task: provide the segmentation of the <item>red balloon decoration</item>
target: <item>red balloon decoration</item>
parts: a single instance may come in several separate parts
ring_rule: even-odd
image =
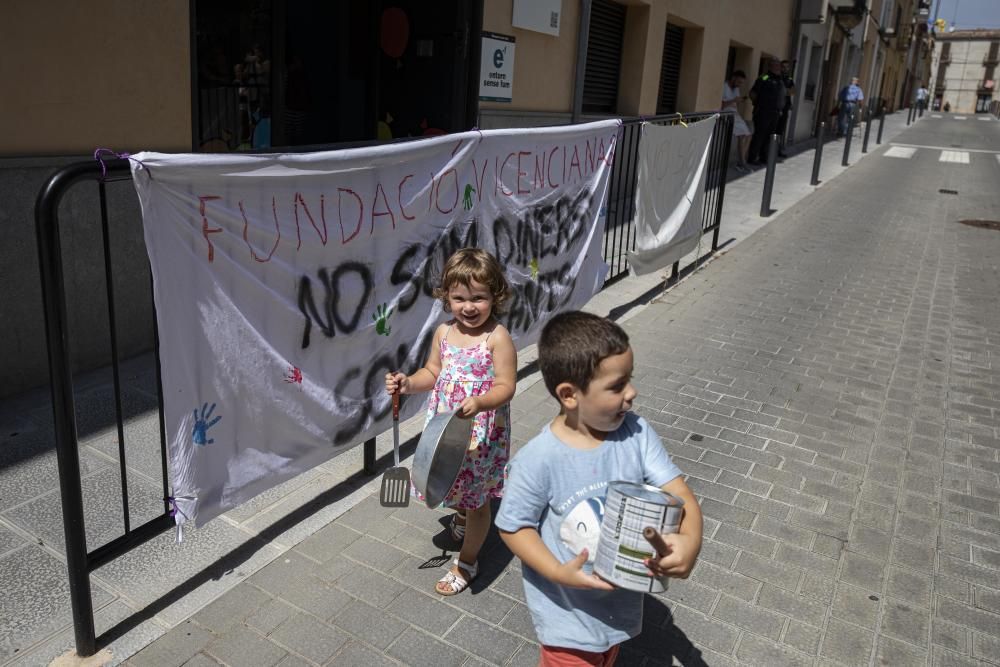
[[[410,27],[408,17],[403,9],[396,7],[389,7],[382,12],[380,23],[380,47],[387,56],[393,58],[400,58],[405,51],[408,43]]]

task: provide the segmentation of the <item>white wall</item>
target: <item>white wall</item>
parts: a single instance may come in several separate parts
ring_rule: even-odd
[[[802,27],[798,54],[799,62],[796,69],[796,80],[797,94],[794,100],[796,110],[792,137],[794,141],[801,141],[810,137],[816,122],[817,107],[822,89],[822,68],[826,41],[829,27],[824,24],[803,24]],[[811,99],[807,99],[808,88],[811,80],[810,72],[815,74],[815,89]],[[807,46],[803,57],[801,46],[804,41]]]

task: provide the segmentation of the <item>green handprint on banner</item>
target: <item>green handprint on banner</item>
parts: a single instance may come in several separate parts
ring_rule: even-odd
[[[473,206],[472,195],[476,190],[470,185],[472,184],[467,184],[464,189],[463,204],[463,208],[466,210],[471,210]]]
[[[377,306],[376,313],[372,316],[375,323],[376,334],[388,336],[391,332],[391,327],[388,326],[388,320],[392,313],[392,309],[387,309],[387,304],[382,304],[381,306]]]

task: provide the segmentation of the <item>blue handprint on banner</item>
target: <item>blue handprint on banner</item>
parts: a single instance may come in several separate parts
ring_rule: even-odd
[[[207,438],[207,430],[221,420],[221,414],[210,421],[208,421],[216,407],[215,402],[210,406],[205,402],[202,407],[200,417],[197,408],[194,411],[194,424],[192,436],[194,444],[202,446],[214,443],[214,439]]]

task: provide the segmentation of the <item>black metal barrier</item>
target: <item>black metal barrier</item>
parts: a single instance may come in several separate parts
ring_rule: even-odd
[[[868,151],[869,140],[871,128],[872,113],[870,108],[864,112],[865,122],[865,129],[864,133],[861,153],[865,155]]]
[[[174,522],[170,514],[167,487],[165,440],[162,418],[162,390],[158,397],[161,416],[160,428],[164,507],[163,514],[138,527],[132,527],[129,520],[119,370],[108,228],[105,183],[109,180],[131,179],[128,160],[114,160],[105,164],[106,176],[98,162],[75,163],[60,170],[45,183],[36,200],[36,229],[46,327],[57,458],[58,463],[70,594],[77,652],[82,656],[92,655],[96,650],[93,610],[89,577],[94,569],[170,528]],[[69,344],[69,336],[58,220],[58,204],[72,185],[84,181],[98,181],[108,298],[114,383],[123,497],[123,535],[93,552],[87,552]],[[158,341],[154,341],[157,381],[159,387],[159,364]]]
[[[825,122],[821,122],[818,129],[815,140],[815,145],[814,158],[810,183],[813,187],[820,183],[819,176],[826,129]]]
[[[849,166],[849,161],[851,145],[855,124],[855,114],[850,114],[848,118],[848,125],[846,134],[844,138],[844,147],[842,161],[842,166],[845,167]]]
[[[71,605],[77,654],[82,658],[95,654],[101,638],[96,636],[90,582],[91,572],[175,526],[170,502],[158,337],[154,310],[153,337],[159,418],[160,458],[162,476],[163,513],[137,527],[130,525],[128,487],[112,263],[106,191],[106,183],[131,180],[131,171],[128,159],[113,159],[102,163],[95,160],[70,164],[51,175],[38,194],[35,213],[55,434]],[[123,531],[120,536],[90,552],[87,547],[77,427],[69,344],[70,340],[60,239],[59,204],[71,187],[84,182],[96,183],[99,196],[115,402],[123,512]],[[640,127],[643,119],[624,119],[609,185],[604,258],[611,266],[605,285],[627,274],[626,252],[635,248],[634,213]],[[712,251],[717,250],[732,131],[732,115],[722,113],[711,140],[701,234],[713,232]],[[697,122],[714,116],[714,112],[645,119],[658,124]],[[366,474],[376,474],[375,438],[364,441],[363,469]],[[675,263],[673,273],[676,277],[679,266]]]
[[[610,268],[605,284],[612,283],[628,274],[627,252],[635,249],[636,235],[634,224],[636,186],[638,174],[638,150],[642,123],[647,122],[659,125],[673,125],[699,122],[713,117],[718,112],[705,112],[686,114],[674,114],[640,118],[623,119],[615,159],[608,190],[605,232],[604,257]],[[706,168],[705,195],[702,214],[702,234],[713,232],[711,251],[717,251],[731,146],[734,119],[732,114],[721,112],[712,135]],[[672,278],[678,277],[680,268],[678,262],[672,266]]]
[[[89,573],[175,526],[169,495],[158,338],[154,309],[153,343],[158,401],[163,513],[139,526],[130,525],[122,397],[114,290],[114,276],[108,218],[106,185],[111,182],[132,180],[129,160],[116,159],[103,162],[91,161],[70,164],[51,176],[40,191],[36,203],[36,234],[39,256],[53,414],[71,605],[77,654],[82,657],[95,654],[97,647]],[[87,550],[78,439],[69,344],[71,338],[68,326],[58,211],[61,200],[71,187],[82,182],[96,182],[99,200],[108,315],[123,514],[123,531],[120,536],[92,551]],[[375,439],[364,442],[364,471],[369,474],[375,474]]]
[[[768,217],[772,214],[771,202],[780,138],[778,134],[772,134],[769,139],[765,177],[762,193],[762,199],[760,213],[760,217]]]

